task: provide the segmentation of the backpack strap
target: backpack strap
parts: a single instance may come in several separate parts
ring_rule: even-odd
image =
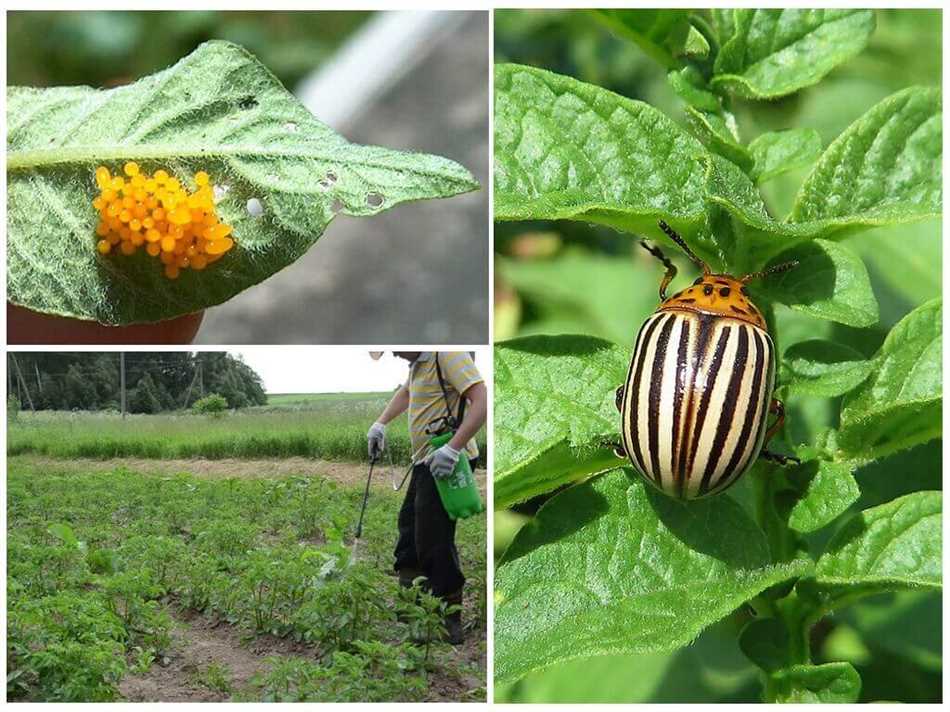
[[[459,394],[459,406],[457,416],[452,414],[449,404],[448,390],[442,372],[439,359],[440,352],[435,352],[436,372],[443,395],[447,414],[447,421],[453,430],[458,428],[463,421],[466,405],[466,400],[462,394]]]

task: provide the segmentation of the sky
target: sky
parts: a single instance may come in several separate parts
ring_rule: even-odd
[[[269,393],[311,393],[392,391],[407,378],[408,362],[393,356],[391,352],[386,352],[380,361],[372,361],[367,350],[348,347],[334,347],[283,346],[279,347],[250,347],[230,352],[238,355],[263,378],[265,390]]]

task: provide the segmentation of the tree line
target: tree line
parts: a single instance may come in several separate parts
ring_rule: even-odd
[[[127,411],[133,413],[155,413],[191,407],[194,402],[212,393],[222,395],[231,409],[266,404],[266,396],[260,376],[239,358],[223,352],[126,352],[125,357],[125,372]],[[33,353],[8,353],[8,396],[16,397],[23,408],[31,407],[37,410],[119,410],[121,406],[121,379],[120,356],[119,352],[101,353],[87,352]]]

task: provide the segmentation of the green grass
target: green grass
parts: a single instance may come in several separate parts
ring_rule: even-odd
[[[202,458],[211,459],[237,458],[243,459],[303,457],[337,461],[367,462],[366,431],[388,402],[389,394],[284,394],[276,396],[279,404],[238,410],[216,419],[187,412],[153,415],[131,415],[123,418],[116,412],[21,412],[8,428],[8,455],[34,454],[64,458],[96,458],[136,457],[154,459]],[[387,427],[388,445],[396,462],[408,462],[411,454],[406,417],[402,416]],[[485,439],[484,430],[477,438],[484,459]]]
[[[390,575],[400,495],[379,487],[370,498],[363,536],[352,559],[352,537],[362,496],[362,486],[346,486],[321,477],[203,479],[184,473],[171,478],[122,468],[91,474],[71,463],[38,465],[13,458],[8,460],[8,698],[23,701],[103,701],[118,698],[118,684],[136,658],[160,660],[169,650],[172,615],[181,608],[241,628],[248,637],[277,635],[298,641],[295,657],[270,659],[251,688],[232,692],[241,699],[303,699],[315,701],[407,701],[444,698],[443,686],[447,678],[466,691],[484,686],[484,668],[463,663],[444,645],[437,643],[425,658],[422,647],[411,644],[411,625],[397,621],[396,611],[412,605]],[[470,635],[485,637],[486,518],[484,514],[459,523],[457,541],[467,577],[465,619],[476,628]]]
[[[392,392],[373,392],[365,393],[344,392],[338,393],[267,393],[268,406],[305,406],[316,403],[331,401],[349,401],[373,403],[381,402],[386,404],[392,396]]]

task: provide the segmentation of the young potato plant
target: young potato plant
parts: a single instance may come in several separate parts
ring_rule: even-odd
[[[108,91],[82,86],[47,88],[9,87],[7,97],[8,135],[8,301],[35,311],[116,325],[161,321],[219,304],[294,262],[320,237],[335,215],[370,216],[406,201],[453,196],[479,187],[468,170],[444,158],[351,144],[316,119],[263,65],[241,47],[221,40],[205,43],[170,68]],[[165,270],[150,257],[163,257]]]
[[[661,64],[688,120],[688,130],[650,105],[536,66],[495,65],[495,218],[499,221],[560,220],[607,226],[676,251],[656,224],[666,220],[715,271],[739,275],[795,259],[799,267],[750,286],[752,298],[765,313],[780,356],[778,394],[793,404],[803,396],[821,399],[834,424],[806,443],[786,436],[778,448],[801,459],[788,468],[760,461],[726,494],[683,504],[652,489],[612,450],[620,436],[614,389],[625,381],[633,339],[621,345],[584,335],[525,336],[496,345],[494,504],[502,509],[560,489],[517,534],[497,565],[495,580],[495,677],[500,686],[574,659],[605,655],[663,653],[684,648],[715,622],[730,617],[743,654],[760,669],[762,700],[792,702],[857,702],[863,680],[852,662],[818,655],[819,625],[868,596],[890,592],[939,590],[941,583],[941,492],[924,488],[869,506],[855,474],[874,471],[881,478],[903,477],[905,451],[941,437],[941,299],[928,300],[899,319],[873,355],[865,356],[844,340],[784,336],[780,327],[787,309],[850,328],[829,333],[858,334],[877,325],[880,312],[864,262],[842,239],[873,227],[932,220],[941,215],[941,94],[937,87],[909,86],[875,104],[824,149],[818,133],[805,125],[744,137],[737,108],[790,96],[862,52],[876,25],[871,10],[601,11],[594,15]],[[760,188],[777,176],[811,165],[788,214],[773,215]],[[580,272],[552,288],[558,294],[588,279]]]

